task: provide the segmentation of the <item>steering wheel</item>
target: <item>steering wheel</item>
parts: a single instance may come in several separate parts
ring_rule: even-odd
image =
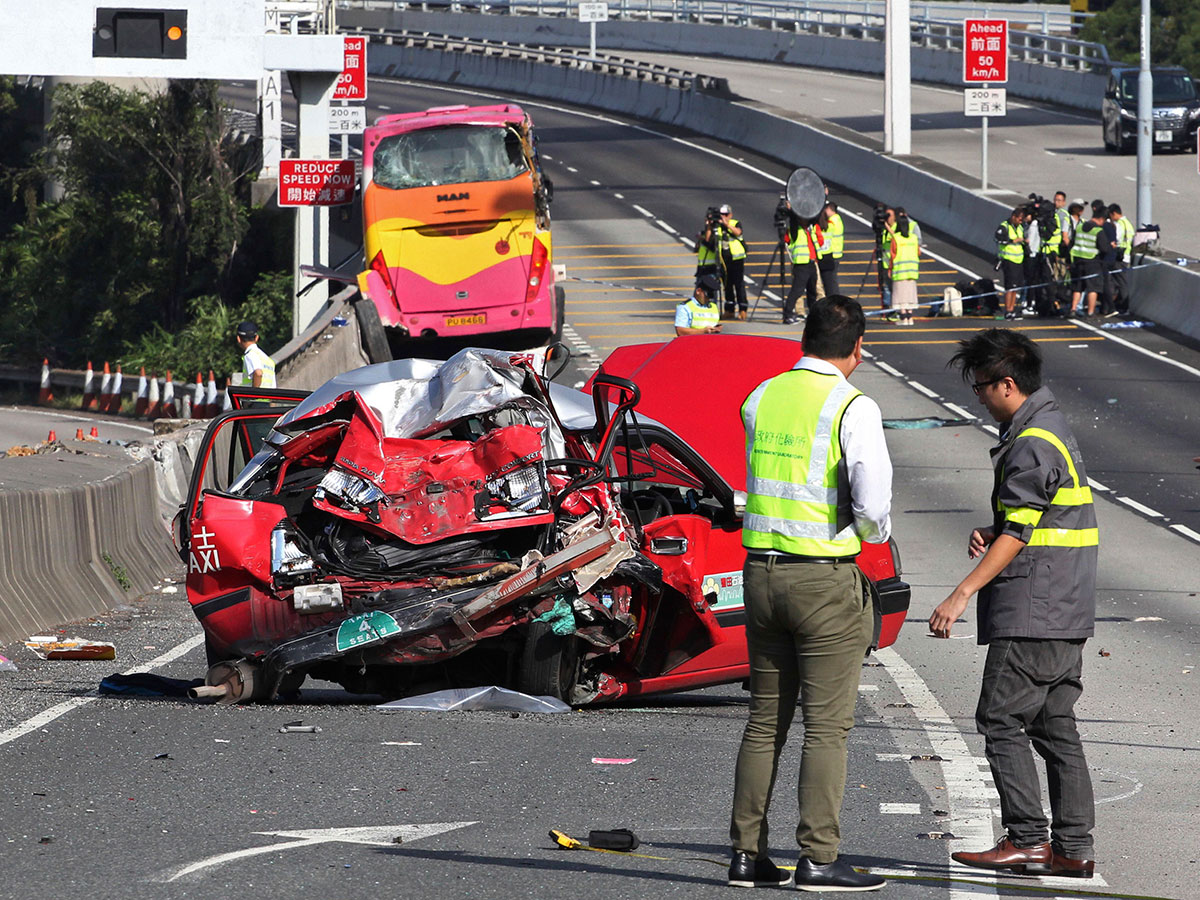
[[[645,489],[633,492],[629,496],[630,503],[634,506],[638,513],[648,515],[647,521],[652,521],[674,514],[670,501],[663,493],[656,489]]]

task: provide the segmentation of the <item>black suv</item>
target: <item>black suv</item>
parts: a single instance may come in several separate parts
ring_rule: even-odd
[[[1195,149],[1197,130],[1200,125],[1200,100],[1191,76],[1182,66],[1151,67],[1153,106],[1152,148]],[[1137,87],[1139,71],[1137,67],[1119,67],[1111,70],[1102,105],[1102,135],[1106,151],[1128,153],[1136,149],[1137,133]]]

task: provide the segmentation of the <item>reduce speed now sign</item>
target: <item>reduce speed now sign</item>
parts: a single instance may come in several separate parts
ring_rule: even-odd
[[[965,19],[963,26],[963,82],[968,83],[997,83],[1002,84],[1007,82],[1008,36],[1008,21],[1001,19]]]

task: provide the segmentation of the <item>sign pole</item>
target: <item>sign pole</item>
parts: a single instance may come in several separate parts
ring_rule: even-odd
[[[981,139],[981,190],[986,191],[988,187],[988,128],[989,116],[982,116]],[[985,83],[982,88],[986,89],[989,86]]]
[[[597,23],[593,20],[590,24],[590,58],[595,61],[597,52],[596,41]]]

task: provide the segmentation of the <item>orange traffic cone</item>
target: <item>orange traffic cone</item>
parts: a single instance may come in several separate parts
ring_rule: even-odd
[[[140,370],[138,386],[134,409],[134,416],[141,417],[145,415],[149,407],[148,392],[148,386],[144,366]]]
[[[204,402],[205,391],[202,373],[198,372],[196,378],[193,388],[192,411],[192,417],[199,419],[206,418],[206,414]]]
[[[52,428],[48,433],[46,443],[52,443],[58,441],[55,429],[54,431]]]
[[[218,404],[217,389],[214,370],[210,369],[209,373],[205,401],[207,417],[211,418],[217,416],[221,410]]]
[[[109,363],[106,361],[103,366],[103,370],[97,408],[101,412],[106,412],[111,402],[111,388],[112,376]]]
[[[149,381],[149,391],[147,416],[151,419],[155,419],[162,416],[162,408],[158,380],[156,374],[152,372]]]
[[[92,426],[89,434],[91,438],[98,439],[99,435],[98,426]]]
[[[83,394],[80,409],[85,411],[95,407],[94,374],[91,361],[88,361],[85,376]]]
[[[175,403],[175,396],[171,370],[167,370],[166,375],[162,399],[161,412],[163,417],[170,418],[177,418],[178,412]]]
[[[85,440],[82,428],[78,428],[76,432],[75,439],[79,441]]]
[[[122,406],[123,373],[121,365],[117,363],[116,370],[113,376],[110,392],[109,402],[104,411],[113,414],[120,414]]]
[[[48,364],[48,359],[44,358],[43,362],[39,392],[38,403],[41,405],[47,405],[53,402],[50,379],[50,370]]]

